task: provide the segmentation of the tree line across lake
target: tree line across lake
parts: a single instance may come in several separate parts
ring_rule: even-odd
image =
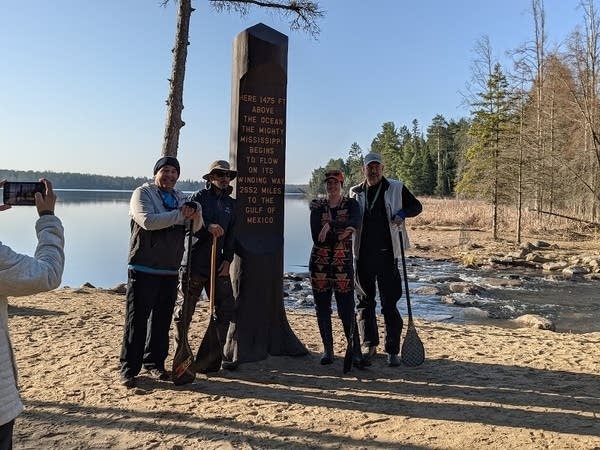
[[[65,172],[35,171],[22,171],[16,170],[0,169],[0,179],[6,179],[9,181],[36,181],[40,178],[44,177],[50,179],[56,189],[81,189],[104,190],[132,190],[146,182],[151,180],[151,178],[141,177],[124,177],[100,175]],[[177,186],[180,190],[190,192],[204,188],[206,181],[184,180],[178,180]],[[295,193],[300,194],[305,193],[307,189],[307,185],[291,185],[285,184],[285,193]]]

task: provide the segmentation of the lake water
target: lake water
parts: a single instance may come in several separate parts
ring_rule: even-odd
[[[96,287],[109,288],[126,281],[126,265],[129,235],[129,223],[128,208],[131,191],[83,191],[57,190],[59,201],[56,208],[56,213],[62,220],[65,230],[65,246],[66,260],[62,286],[76,287],[88,281]],[[310,251],[311,241],[309,227],[308,201],[300,196],[289,195],[285,196],[285,271],[305,272]],[[0,241],[21,253],[33,254],[36,244],[34,225],[37,216],[35,207],[18,206],[0,214]]]
[[[65,226],[65,243],[66,260],[62,286],[78,287],[87,281],[97,287],[109,288],[126,281],[126,262],[128,250],[129,230],[128,205],[131,191],[76,191],[58,190],[59,201],[56,211]],[[587,332],[600,331],[600,291],[598,282],[547,280],[542,273],[532,274],[516,269],[513,275],[523,280],[523,285],[517,289],[495,288],[487,289],[485,294],[475,296],[470,300],[482,308],[494,312],[495,316],[505,319],[528,313],[538,314],[551,319],[557,325],[557,331]],[[438,262],[420,258],[408,258],[408,270],[414,316],[433,320],[448,320],[458,323],[489,323],[510,326],[510,322],[498,319],[488,320],[466,315],[467,309],[442,303],[439,295],[420,295],[413,291],[422,286],[429,286],[436,277],[447,275],[458,276],[474,283],[480,283],[485,277],[509,275],[470,270],[451,262]],[[285,201],[284,271],[289,272],[306,272],[311,245],[308,200],[299,196],[287,195]],[[0,240],[18,252],[32,254],[35,249],[34,223],[37,217],[35,208],[20,206],[0,213]],[[400,313],[406,314],[405,299],[399,302]]]

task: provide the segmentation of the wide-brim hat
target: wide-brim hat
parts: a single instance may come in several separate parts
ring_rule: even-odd
[[[230,176],[230,180],[234,180],[237,175],[237,171],[231,169],[229,162],[222,160],[217,160],[210,164],[208,171],[202,178],[208,181],[211,174],[216,171],[224,171],[229,172]]]

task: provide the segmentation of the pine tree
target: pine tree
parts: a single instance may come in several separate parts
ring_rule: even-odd
[[[445,119],[442,115],[436,115],[427,131],[427,146],[433,162],[433,170],[435,174],[435,182],[434,193],[439,196],[446,196],[451,194],[453,187],[453,172],[454,162],[452,137],[450,133],[449,126]]]
[[[397,178],[400,165],[400,151],[401,147],[400,142],[400,135],[393,122],[385,122],[382,126],[382,130],[373,140],[371,144],[371,151],[378,153],[382,156],[383,163],[385,167],[386,176],[393,178]]]
[[[487,90],[478,94],[479,100],[471,105],[476,108],[473,112],[474,117],[470,132],[473,142],[466,155],[467,163],[466,169],[457,187],[460,192],[475,194],[479,193],[490,200],[492,204],[492,218],[493,238],[497,240],[498,224],[498,208],[501,198],[502,186],[504,178],[502,173],[504,168],[502,157],[503,146],[506,146],[511,118],[510,98],[508,88],[508,83],[499,63],[496,63],[487,81]]]
[[[364,159],[361,148],[358,143],[354,142],[351,146],[349,150],[348,157],[346,161],[346,167],[347,169],[345,186],[348,190],[351,186],[361,183],[364,177],[363,174],[363,163]]]

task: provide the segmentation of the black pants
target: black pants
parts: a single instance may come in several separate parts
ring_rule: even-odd
[[[207,294],[210,295],[210,281],[205,277],[192,273],[190,277],[189,294],[189,302],[188,309],[186,313],[187,317],[183,317],[183,293],[186,292],[186,284],[184,280],[180,283],[180,288],[176,303],[174,314],[174,320],[177,330],[177,335],[179,339],[180,333],[187,332],[197,305],[203,290],[206,290]],[[234,317],[235,303],[230,276],[217,276],[215,282],[215,313],[218,333],[221,343],[224,344],[229,326]]]
[[[12,443],[13,429],[15,421],[14,419],[7,423],[0,426],[0,450],[12,450]]]
[[[142,365],[147,369],[165,369],[164,365],[169,349],[169,333],[177,291],[178,275],[156,275],[130,270],[128,280],[124,333],[120,358],[121,364],[121,374],[127,376],[136,376],[140,372]]]
[[[352,289],[351,291],[342,293],[338,291],[333,291],[336,301],[338,316],[342,321],[344,323],[351,323],[354,317],[355,309],[354,292]],[[331,303],[332,299],[332,291],[331,289],[324,292],[318,292],[313,290],[317,320],[329,319],[332,313]]]
[[[378,287],[382,313],[384,317],[385,329],[385,352],[389,354],[398,354],[400,350],[400,341],[403,322],[397,307],[397,303],[402,294],[402,282],[397,263],[391,250],[384,250],[380,251],[373,251],[365,255],[361,254],[357,264],[357,284],[361,287],[358,291],[358,324],[363,347],[379,345],[379,339],[376,315],[376,287]]]

